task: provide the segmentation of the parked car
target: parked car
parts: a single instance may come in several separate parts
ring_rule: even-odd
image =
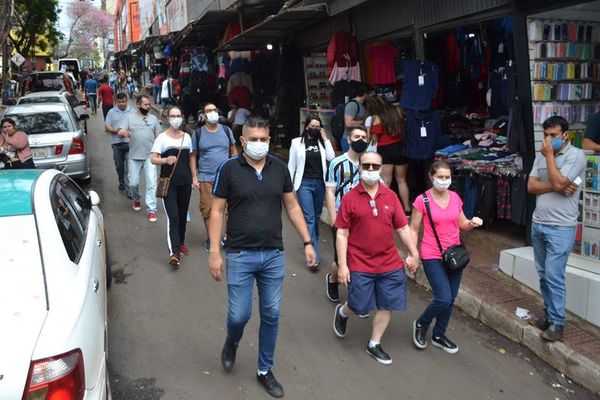
[[[58,71],[41,71],[31,73],[24,83],[23,88],[24,94],[33,92],[54,91],[66,90],[76,96],[79,96],[78,90],[71,77],[67,73]]]
[[[87,138],[83,122],[90,117],[85,113],[78,118],[70,106],[60,103],[52,103],[50,104],[27,104],[8,107],[2,117],[9,117],[15,120],[18,129],[27,132],[36,168],[55,168],[75,179],[86,181],[92,180],[88,153]]]
[[[64,91],[51,91],[30,93],[21,97],[16,104],[33,104],[56,103],[62,103],[67,105],[73,109],[78,119],[83,115],[88,113],[86,108],[87,104],[84,100],[78,100],[72,93],[62,90]],[[87,134],[87,120],[84,120],[84,127]]]
[[[112,399],[107,368],[107,285],[111,277],[107,257],[103,215],[98,207],[100,197],[94,192],[84,193],[77,184],[61,172],[54,170],[9,170],[0,172],[0,254],[0,342],[0,400],[29,399],[75,399],[98,400]]]

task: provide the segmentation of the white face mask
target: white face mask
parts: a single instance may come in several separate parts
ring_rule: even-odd
[[[219,114],[215,111],[211,111],[207,113],[206,116],[208,123],[213,124],[217,124],[219,119]]]
[[[438,178],[434,178],[433,181],[433,187],[439,190],[447,190],[451,185],[452,181],[451,179],[443,180]]]
[[[380,173],[379,171],[367,170],[363,170],[361,174],[361,178],[363,182],[369,185],[372,185],[379,181],[380,177]]]
[[[252,159],[256,161],[263,160],[261,159],[265,158],[269,150],[269,142],[263,142],[257,141],[255,142],[246,142],[245,153]]]
[[[182,117],[170,117],[169,119],[169,123],[172,128],[177,129],[181,126],[183,120]]]

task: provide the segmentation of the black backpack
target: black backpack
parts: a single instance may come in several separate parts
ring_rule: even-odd
[[[346,104],[340,102],[335,108],[334,114],[331,120],[331,130],[333,138],[335,139],[338,145],[339,145],[345,131],[345,123],[344,119],[345,111]],[[348,104],[352,102],[356,103],[359,107],[355,116],[355,118],[360,110],[360,106],[356,100],[350,100]]]

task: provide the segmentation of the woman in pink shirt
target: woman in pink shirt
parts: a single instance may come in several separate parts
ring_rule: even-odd
[[[32,153],[29,144],[27,134],[21,131],[16,131],[16,124],[14,120],[10,118],[2,118],[0,125],[2,132],[0,136],[0,154],[4,163],[4,169],[31,169],[35,168],[33,161]]]
[[[420,349],[424,349],[427,345],[426,334],[429,326],[435,318],[435,323],[432,334],[432,344],[451,354],[458,352],[458,346],[448,339],[445,335],[452,312],[455,298],[458,292],[463,271],[450,271],[442,264],[442,256],[435,238],[424,201],[424,195],[420,195],[414,200],[410,226],[416,242],[422,221],[424,228],[420,252],[424,269],[433,292],[433,301],[422,314],[419,319],[413,322],[413,341],[415,346]],[[462,211],[463,202],[455,192],[448,190],[451,184],[451,171],[449,165],[443,161],[436,161],[430,166],[429,175],[434,187],[426,192],[431,211],[431,215],[443,249],[461,243],[460,230],[469,231],[482,224],[480,218],[467,219]]]

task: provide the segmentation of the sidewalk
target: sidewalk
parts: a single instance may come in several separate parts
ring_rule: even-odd
[[[522,247],[523,243],[516,240],[512,232],[492,232],[481,230],[468,233],[462,236],[471,256],[471,262],[464,272],[460,289],[456,304],[464,313],[476,319],[506,337],[530,349],[541,359],[576,382],[600,395],[600,328],[570,313],[562,342],[550,343],[544,341],[539,337],[540,331],[515,315],[516,307],[526,308],[536,316],[543,314],[543,304],[541,296],[499,270],[498,265],[500,251],[509,248]],[[430,290],[429,284],[423,269],[419,268],[414,276],[408,274],[411,279]],[[273,151],[282,159],[287,160],[288,149],[277,149]],[[329,216],[323,215],[322,220],[329,221]],[[403,246],[398,242],[399,248]]]

